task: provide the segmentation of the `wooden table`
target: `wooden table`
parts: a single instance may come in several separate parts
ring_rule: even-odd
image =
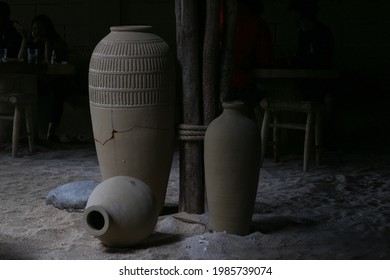
[[[30,149],[32,153],[34,149],[34,141],[35,135],[34,128],[35,118],[33,113],[36,105],[37,93],[37,78],[47,76],[65,76],[74,75],[75,69],[73,65],[69,64],[29,64],[21,62],[17,60],[13,60],[8,62],[0,62],[0,103],[5,104],[4,106],[0,108],[0,120],[9,120],[13,121],[12,145],[12,155],[16,156],[17,152],[22,113],[25,112],[26,126]],[[10,103],[13,106],[14,110],[13,114],[3,112],[3,110],[8,108]],[[0,130],[0,136],[4,132]]]
[[[262,98],[272,98],[282,100],[292,104],[297,101],[320,101],[324,104],[323,121],[325,127],[332,123],[333,119],[333,95],[335,91],[336,80],[341,76],[339,70],[329,69],[255,69],[253,75],[260,90]],[[289,131],[284,131],[281,137],[289,141],[284,141],[284,149],[291,150],[292,146],[301,145],[299,132]],[[292,112],[284,112],[279,116],[282,122],[289,121],[293,121],[301,122],[303,117]]]
[[[15,60],[8,62],[0,62],[0,74],[19,74],[42,75],[75,75],[75,69],[74,65],[70,64],[28,64],[21,61]]]
[[[297,100],[308,97],[315,97],[321,93],[328,94],[327,90],[331,90],[330,86],[332,82],[339,78],[340,74],[339,70],[307,69],[255,69],[253,75],[264,95],[268,97],[280,98],[290,100]]]
[[[339,70],[312,69],[254,69],[254,76],[258,79],[335,79],[339,77]]]

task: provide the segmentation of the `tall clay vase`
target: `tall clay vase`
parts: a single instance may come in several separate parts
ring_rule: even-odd
[[[260,134],[256,125],[254,122],[242,114],[242,110],[245,105],[241,102],[232,102],[228,103],[223,103],[223,113],[211,123],[206,130],[204,148],[205,174],[205,183],[210,227],[215,231],[225,231],[232,234],[241,235],[246,235],[250,233],[251,225],[259,178],[261,149],[260,148]]]
[[[110,28],[111,32],[98,43],[94,50],[90,61],[89,72],[89,97],[93,131],[98,160],[103,180],[120,175],[135,177],[143,181],[152,189],[156,196],[159,210],[163,209],[173,155],[174,135],[174,91],[175,87],[173,58],[166,42],[158,36],[148,32],[151,27],[145,26],[118,26]]]
[[[114,176],[102,182],[94,189],[89,197],[83,216],[83,223],[87,232],[99,239],[106,245],[112,247],[127,247],[138,244],[152,234],[158,219],[158,210],[154,195],[151,189],[143,182],[135,178],[124,176]]]

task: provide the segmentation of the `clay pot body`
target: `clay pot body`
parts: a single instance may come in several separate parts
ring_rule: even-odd
[[[205,172],[205,183],[210,227],[215,231],[225,231],[232,234],[241,235],[247,235],[250,231],[253,212],[257,191],[260,167],[260,159],[261,153],[260,146],[260,134],[255,123],[240,112],[244,105],[242,102],[233,102],[229,103],[223,103],[224,112],[212,122],[206,130],[204,148]]]
[[[116,176],[108,179],[99,184],[92,192],[88,200],[83,216],[83,222],[84,226],[89,233],[101,240],[104,244],[114,247],[126,247],[134,245],[145,239],[152,234],[158,219],[158,209],[154,194],[150,188],[143,182],[135,178],[124,176]]]
[[[111,27],[111,32],[97,44],[91,57],[89,71],[89,97],[93,131],[99,164],[103,180],[115,176],[122,175],[135,177],[146,183],[155,193],[159,209],[163,208],[173,155],[174,135],[174,90],[175,86],[173,61],[168,45],[159,37],[147,31],[149,27],[135,26]]]

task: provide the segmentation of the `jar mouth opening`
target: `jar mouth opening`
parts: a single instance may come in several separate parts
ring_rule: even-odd
[[[110,220],[109,216],[107,212],[102,206],[94,205],[93,206],[87,207],[84,212],[83,219],[84,226],[85,226],[87,231],[92,235],[96,237],[98,237],[104,235],[107,231],[109,227]]]
[[[223,108],[228,109],[243,109],[245,106],[245,102],[240,100],[235,100],[233,101],[223,102],[222,105]]]
[[[138,32],[151,31],[149,30],[153,27],[152,26],[146,25],[124,25],[122,26],[114,26],[110,27],[110,31],[121,32],[131,31],[134,32]]]

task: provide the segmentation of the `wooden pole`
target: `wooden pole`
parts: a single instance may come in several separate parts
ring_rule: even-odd
[[[203,47],[203,99],[203,113],[204,125],[209,125],[215,118],[217,114],[217,102],[219,94],[219,70],[220,38],[220,12],[221,0],[207,0],[206,15],[205,33]]]
[[[201,109],[200,55],[199,52],[199,13],[198,0],[175,0],[176,27],[177,53],[179,68],[181,72],[182,84],[182,94],[183,124],[198,125],[202,124]],[[180,183],[179,206],[179,211],[184,211],[190,213],[204,213],[204,192],[203,159],[203,144],[199,141],[186,141],[180,143]]]
[[[231,84],[233,69],[233,57],[234,37],[235,29],[237,14],[237,9],[238,7],[237,0],[224,0],[224,24],[223,29],[222,52],[221,70],[220,93],[220,101],[222,102],[226,101],[230,99],[231,88]]]

